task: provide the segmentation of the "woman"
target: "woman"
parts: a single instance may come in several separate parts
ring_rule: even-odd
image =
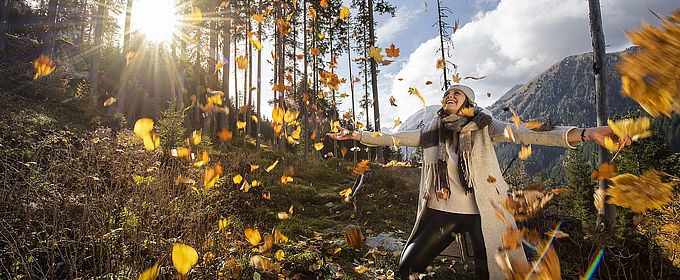
[[[490,200],[499,206],[508,189],[507,183],[503,180],[492,142],[514,142],[526,145],[532,144],[573,148],[579,142],[592,141],[602,146],[605,136],[618,140],[609,127],[579,128],[568,126],[557,126],[551,130],[539,132],[495,119],[488,111],[475,106],[475,95],[472,89],[464,85],[455,85],[446,90],[441,101],[442,107],[435,118],[422,129],[375,136],[368,132],[349,131],[339,126],[339,133],[327,135],[336,140],[353,139],[369,146],[394,145],[395,141],[401,146],[423,147],[423,155],[418,210],[415,225],[402,252],[399,269],[402,279],[417,278],[417,272],[423,272],[433,259],[453,241],[452,233],[468,232],[472,240],[477,279],[505,279],[504,275],[494,260],[495,251],[500,247],[501,237],[508,227],[496,216]],[[517,254],[520,260],[526,260],[523,250],[513,250],[510,254]],[[507,128],[511,129],[514,139],[504,132]],[[508,216],[509,223],[514,226],[514,220]],[[631,139],[625,139],[624,145],[628,145]],[[486,180],[490,176],[498,180],[492,180]]]

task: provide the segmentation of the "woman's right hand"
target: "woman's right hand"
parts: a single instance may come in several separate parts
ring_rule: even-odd
[[[336,127],[338,131],[337,133],[327,133],[326,135],[332,139],[337,140],[346,140],[355,139],[352,137],[353,133],[346,129],[340,126],[336,126]]]

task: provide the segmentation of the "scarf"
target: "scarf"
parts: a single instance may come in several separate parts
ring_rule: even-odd
[[[473,107],[474,116],[470,117],[462,116],[455,114],[449,114],[441,108],[437,113],[437,118],[441,121],[435,122],[422,135],[424,149],[431,148],[437,148],[438,159],[434,162],[428,164],[436,165],[429,169],[436,174],[431,178],[435,178],[434,187],[437,199],[448,199],[450,195],[450,187],[448,181],[448,175],[447,162],[448,152],[446,148],[446,140],[459,141],[457,146],[459,175],[466,193],[473,191],[474,187],[471,179],[470,168],[472,145],[472,132],[480,130],[489,125],[492,121],[491,116],[483,113],[481,107]]]

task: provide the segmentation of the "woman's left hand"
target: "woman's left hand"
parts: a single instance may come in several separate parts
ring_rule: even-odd
[[[595,127],[587,128],[584,135],[586,141],[591,141],[599,145],[604,147],[604,139],[609,136],[613,141],[621,147],[629,146],[633,141],[629,138],[623,139],[619,139],[619,137],[613,132],[609,126],[601,126]]]

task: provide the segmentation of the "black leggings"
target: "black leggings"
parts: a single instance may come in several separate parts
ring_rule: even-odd
[[[476,279],[489,279],[489,274],[487,264],[487,258],[481,226],[480,214],[465,214],[451,213],[427,208],[421,222],[420,227],[411,241],[407,246],[401,257],[399,268],[401,279],[409,279],[410,272],[424,272],[426,268],[434,259],[438,255],[451,244],[454,239],[452,233],[460,233],[469,232],[473,246],[475,262],[475,267]]]

